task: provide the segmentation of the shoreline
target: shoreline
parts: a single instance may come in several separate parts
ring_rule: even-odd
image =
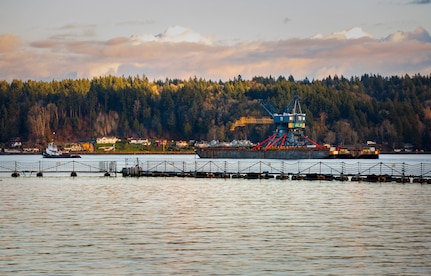
[[[169,154],[178,155],[194,155],[197,153],[195,152],[73,152],[73,154],[80,155],[148,155],[152,154],[163,155],[171,155]],[[5,152],[0,152],[0,155],[42,155],[42,153],[22,152],[9,152],[11,153]]]
[[[150,154],[159,155],[193,155],[197,154],[195,149],[194,151],[98,151],[94,152],[80,151],[69,152],[70,154],[83,155],[152,155]],[[392,151],[380,151],[380,154],[386,154],[390,155],[394,154],[407,155],[411,154],[412,155],[416,154],[420,155],[425,154],[431,154],[431,151],[413,151],[409,152],[403,151],[398,152]],[[27,152],[21,151],[23,152],[16,151],[10,152],[0,151],[0,155],[42,155],[42,152]]]

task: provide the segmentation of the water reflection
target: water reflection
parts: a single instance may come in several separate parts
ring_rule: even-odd
[[[431,185],[385,183],[323,182],[230,179],[134,178],[113,178],[93,177],[63,178],[50,177],[46,178],[22,178],[0,182],[0,256],[0,273],[20,275],[39,274],[148,274],[239,274],[243,275],[264,274],[350,274],[429,274],[431,270],[429,262],[431,255]]]

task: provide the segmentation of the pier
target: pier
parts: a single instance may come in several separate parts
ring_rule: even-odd
[[[197,159],[193,161],[170,161],[166,160],[158,161],[135,158],[126,158],[124,163],[120,165],[115,161],[99,161],[55,160],[31,162],[0,162],[0,175],[15,177],[25,176],[29,177],[62,176],[76,177],[81,175],[115,177],[119,175],[126,177],[182,177],[205,178],[222,178],[229,179],[233,178],[254,179],[305,180],[334,181],[396,182],[401,183],[424,183],[431,184],[431,163],[412,163],[358,162],[350,162],[302,160],[217,160]]]

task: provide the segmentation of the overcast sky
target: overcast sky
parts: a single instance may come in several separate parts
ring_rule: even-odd
[[[262,1],[244,0],[188,1],[172,0],[143,1],[138,0],[106,1],[98,0],[0,0],[0,79],[45,80],[72,78],[89,78],[105,75],[146,75],[150,80],[154,79],[199,77],[215,80],[228,80],[240,75],[246,80],[256,76],[292,76],[296,79],[319,79],[335,75],[349,77],[369,73],[387,76],[419,73],[425,75],[431,74],[431,0],[268,0]]]

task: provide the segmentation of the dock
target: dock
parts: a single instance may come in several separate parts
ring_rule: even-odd
[[[25,177],[66,176],[75,177],[82,176],[129,177],[178,177],[240,179],[265,179],[323,181],[355,181],[378,182],[415,183],[431,184],[431,163],[401,163],[369,162],[362,160],[357,162],[331,161],[333,162],[306,160],[264,160],[219,160],[197,159],[193,161],[174,161],[164,160],[158,161],[135,158],[126,158],[125,162],[120,165],[115,161],[96,161],[66,160],[27,162],[0,162],[0,177]]]
[[[75,177],[79,175],[100,176],[117,176],[117,161],[78,161],[66,158],[67,159],[54,159],[32,162],[0,162],[0,176],[5,176],[9,175],[13,177],[26,176],[35,176],[39,177],[48,176],[63,176],[68,175],[72,177]]]

